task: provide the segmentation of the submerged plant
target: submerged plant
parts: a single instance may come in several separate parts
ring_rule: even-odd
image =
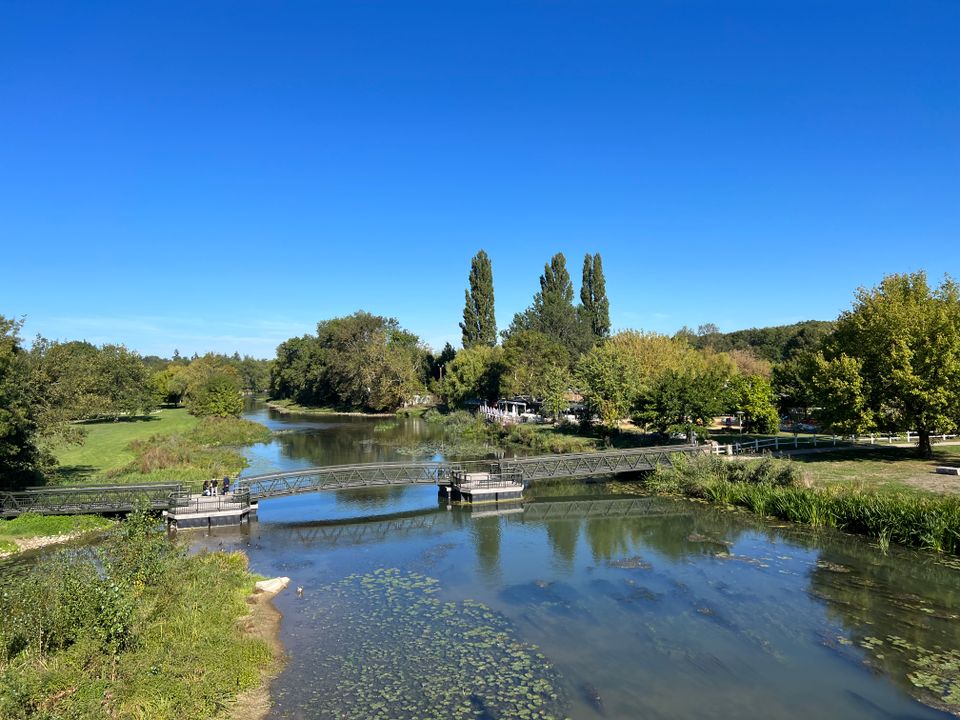
[[[314,661],[318,673],[315,685],[293,700],[299,711],[323,717],[359,718],[561,718],[566,704],[559,674],[536,647],[518,641],[505,618],[479,602],[444,602],[438,597],[439,581],[416,573],[379,569],[372,573],[350,575],[318,597],[317,631],[323,640],[316,645]],[[293,688],[277,700],[282,708],[300,688]]]

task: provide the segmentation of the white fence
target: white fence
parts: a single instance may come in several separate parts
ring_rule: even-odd
[[[737,443],[721,444],[714,447],[714,454],[726,455],[759,454],[763,452],[787,452],[793,449],[829,447],[856,445],[888,445],[915,444],[919,442],[917,433],[912,430],[901,434],[858,436],[820,436],[814,435],[804,438],[796,435],[792,438],[778,437],[760,440],[756,439]],[[931,435],[931,442],[941,442],[958,438],[956,434]]]

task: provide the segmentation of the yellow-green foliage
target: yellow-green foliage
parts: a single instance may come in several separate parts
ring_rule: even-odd
[[[248,571],[246,557],[240,553],[187,555],[146,525],[117,531],[117,537],[103,546],[104,558],[99,565],[88,552],[62,551],[24,577],[6,577],[0,587],[4,623],[0,631],[0,717],[16,720],[23,718],[212,718],[243,690],[259,684],[262,670],[271,662],[271,652],[264,641],[243,636],[239,621],[249,611],[245,601],[257,578]]]

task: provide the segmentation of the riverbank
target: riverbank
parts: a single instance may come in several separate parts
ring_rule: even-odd
[[[313,407],[300,405],[290,400],[268,400],[265,404],[269,408],[283,415],[313,415],[382,418],[391,418],[396,416],[397,412],[372,412],[332,407]]]
[[[264,425],[240,418],[193,417],[185,408],[163,409],[150,417],[86,425],[87,436],[82,446],[63,446],[54,450],[59,465],[50,476],[51,484],[133,484],[147,482],[183,482],[196,491],[205,480],[236,475],[246,467],[247,461],[235,447],[271,440],[272,432]]]
[[[828,527],[877,539],[880,548],[884,550],[892,543],[954,556],[960,555],[960,496],[868,489],[847,486],[817,487],[804,482],[802,468],[794,461],[766,459],[758,461],[730,461],[706,455],[694,459],[680,457],[673,466],[659,469],[641,485],[644,490],[705,500],[722,505],[745,508],[760,516],[777,518],[814,527]],[[629,486],[623,483],[612,483],[612,487],[624,490]]]
[[[97,547],[46,554],[25,573],[7,573],[0,581],[0,614],[5,618],[0,630],[0,717],[18,720],[39,716],[80,718],[131,717],[202,719],[228,716],[246,694],[264,690],[280,659],[279,615],[266,599],[254,595],[254,583],[261,578],[249,571],[247,557],[241,552],[187,554],[183,546],[168,540],[154,517],[136,516],[120,525]]]
[[[11,520],[0,520],[0,559],[23,551],[36,549],[77,539],[89,534],[100,532],[114,527],[114,522],[100,516],[92,515],[64,516],[48,516],[26,513]]]

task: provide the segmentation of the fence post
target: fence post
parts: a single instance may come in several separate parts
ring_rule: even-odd
[[[778,450],[779,450],[779,437],[776,437],[775,440],[775,449]]]
[[[832,437],[832,443],[834,447],[836,445],[836,441],[837,439],[835,433]]]
[[[798,448],[798,434],[795,433],[794,438],[794,448]]]
[[[759,451],[759,440],[757,439],[754,440],[754,445],[755,453]]]
[[[813,433],[813,447],[817,447],[817,437],[816,433]]]
[[[870,444],[873,445],[874,443],[874,437],[873,433],[871,433],[870,438]]]
[[[911,431],[907,430],[909,431],[906,431],[906,443],[909,444],[910,444],[911,440],[910,439]]]

